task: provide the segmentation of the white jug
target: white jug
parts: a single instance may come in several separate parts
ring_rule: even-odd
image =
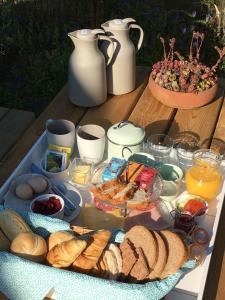
[[[107,40],[107,43],[111,44],[111,50],[107,64],[111,61],[114,50],[113,43],[110,38],[106,37],[102,29],[96,29],[92,30],[88,29],[81,29],[67,34],[73,41],[75,48],[70,57],[69,64],[69,75],[68,84],[69,98],[72,103],[84,107],[91,107],[99,105],[106,101],[107,97],[106,68],[105,58],[98,46],[98,40]]]
[[[107,35],[113,40],[114,44],[115,52],[111,64],[107,68],[107,83],[108,93],[116,95],[124,94],[130,92],[135,89],[136,77],[136,53],[141,47],[143,40],[144,34],[142,28],[138,25],[132,23],[137,22],[132,18],[126,18],[122,20],[118,19],[110,20],[101,25],[101,26],[105,31]],[[130,40],[129,32],[132,28],[140,30],[140,35],[137,48],[136,50],[135,47],[131,39]],[[113,46],[104,43],[102,48],[104,52],[108,53],[113,50],[110,48]]]

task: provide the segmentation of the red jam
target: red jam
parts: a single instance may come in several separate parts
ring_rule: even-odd
[[[196,199],[190,199],[185,205],[183,209],[183,211],[187,211],[191,213],[193,215],[199,216],[204,214],[206,210],[206,205],[202,202]]]
[[[194,228],[196,225],[195,220],[191,214],[187,212],[177,212],[175,216],[175,228],[180,229],[187,233],[191,232]]]
[[[33,212],[38,213],[45,215],[51,215],[57,213],[62,207],[60,200],[57,197],[53,196],[52,196],[48,198],[50,199],[43,200],[39,200],[35,201],[35,202],[32,208]]]

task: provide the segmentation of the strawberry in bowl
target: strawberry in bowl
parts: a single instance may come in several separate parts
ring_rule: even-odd
[[[34,213],[38,213],[47,216],[54,218],[63,219],[64,215],[64,201],[60,196],[53,194],[45,194],[35,198],[31,203],[30,206],[30,211]]]

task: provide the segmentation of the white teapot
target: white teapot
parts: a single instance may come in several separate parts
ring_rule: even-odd
[[[133,23],[137,22],[132,18],[126,18],[124,19],[116,19],[108,21],[101,25],[107,35],[112,39],[114,43],[115,51],[113,58],[111,62],[107,68],[107,83],[108,93],[116,95],[124,94],[129,92],[135,89],[136,77],[136,53],[141,47],[143,41],[144,33],[142,29],[139,25]],[[129,35],[130,29],[137,29],[140,31],[140,35],[137,47],[136,49]],[[103,44],[102,48],[105,53],[111,51],[111,45],[104,43]]]
[[[68,82],[69,98],[72,103],[84,107],[91,107],[99,105],[106,101],[107,97],[106,69],[106,65],[109,64],[112,58],[114,50],[113,42],[107,37],[102,29],[83,29],[68,33],[68,35],[73,41],[75,48],[70,57],[69,66],[69,78]],[[106,64],[105,58],[98,46],[98,40],[107,40],[107,44],[111,44],[111,49],[107,63]]]

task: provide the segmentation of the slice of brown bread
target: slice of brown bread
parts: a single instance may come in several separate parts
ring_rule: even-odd
[[[136,248],[136,251],[138,255],[138,258],[136,262],[131,270],[131,271],[129,275],[131,279],[131,281],[138,282],[138,281],[142,281],[148,277],[149,273],[149,271],[148,264],[144,255],[143,252],[142,248],[138,247],[140,248]]]
[[[131,270],[138,258],[138,256],[133,245],[128,238],[124,238],[124,241],[120,244],[120,248],[122,256],[122,278],[126,278],[129,274]]]
[[[183,265],[188,258],[188,252],[187,248],[185,244],[178,234],[168,230],[164,230],[159,232],[164,241],[168,250],[168,257],[167,262],[163,271],[159,278],[163,279],[168,276],[177,272],[179,268]]]
[[[142,249],[148,264],[149,269],[150,273],[153,270],[157,260],[158,256],[158,248],[157,241],[153,234],[145,227],[141,225],[137,225],[133,227],[125,234],[125,239],[129,239],[136,249],[140,247]]]
[[[156,279],[160,278],[161,274],[165,267],[167,260],[168,256],[168,252],[167,248],[163,239],[158,232],[154,231],[152,231],[157,241],[158,247],[158,258],[153,271],[149,274],[149,279],[153,280]]]

